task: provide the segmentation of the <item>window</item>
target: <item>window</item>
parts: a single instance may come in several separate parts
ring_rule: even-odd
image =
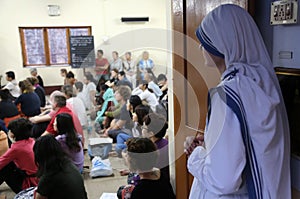
[[[44,65],[48,66],[55,65],[69,65],[71,61],[70,59],[69,40],[69,36],[84,36],[91,35],[91,27],[90,26],[86,27],[19,27],[22,49],[23,62],[23,66],[35,66]]]

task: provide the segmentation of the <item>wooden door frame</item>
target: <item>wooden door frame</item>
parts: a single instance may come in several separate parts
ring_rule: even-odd
[[[174,114],[175,157],[175,176],[176,180],[175,184],[176,188],[176,197],[180,199],[188,198],[189,194],[190,187],[192,182],[192,176],[188,172],[186,164],[187,163],[187,159],[186,155],[182,153],[184,149],[183,148],[183,144],[186,135],[195,133],[195,131],[191,130],[190,131],[185,128],[185,122],[183,122],[185,116],[184,113],[186,107],[182,104],[185,103],[184,95],[185,91],[183,85],[185,85],[184,79],[175,77],[178,75],[185,77],[187,76],[187,72],[186,68],[187,62],[185,59],[186,55],[186,40],[185,36],[187,35],[186,31],[188,25],[186,21],[186,6],[186,0],[172,0],[172,9],[171,13],[172,17],[172,26],[173,36],[172,40],[173,46],[172,53],[173,59],[173,72],[173,81],[173,92]],[[248,0],[248,11],[253,17],[255,13],[255,0]],[[185,56],[180,56],[179,54],[183,55]]]

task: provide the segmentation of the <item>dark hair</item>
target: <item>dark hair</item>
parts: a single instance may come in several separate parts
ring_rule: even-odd
[[[99,93],[101,90],[101,86],[106,84],[104,83],[109,80],[109,77],[105,75],[102,75],[98,81],[97,84],[96,89]]]
[[[6,72],[7,77],[12,78],[10,79],[15,79],[15,73],[13,71],[10,71]]]
[[[57,141],[53,135],[45,135],[37,139],[35,143],[33,148],[35,160],[35,162],[38,167],[38,174],[37,172],[38,177],[42,176],[44,173],[49,172],[57,172],[63,169],[66,162],[69,161],[68,158],[65,153],[61,146],[61,144]]]
[[[61,91],[68,97],[73,97],[74,95],[73,90],[73,86],[72,85],[68,85],[69,84],[62,86],[62,87]]]
[[[146,85],[148,89],[148,82],[146,80],[142,80],[141,83],[142,85]]]
[[[118,52],[116,51],[111,52],[115,54],[118,56]]]
[[[58,107],[62,107],[66,106],[66,97],[64,96],[58,95],[54,97],[54,102],[56,102]]]
[[[76,81],[78,82],[74,82],[76,83],[74,84],[76,89],[77,89],[81,92],[83,89],[83,83],[79,81]]]
[[[71,115],[66,113],[61,113],[56,116],[57,128],[58,134],[60,135],[65,134],[66,136],[66,144],[69,148],[72,151],[79,152],[81,148],[79,142],[79,141],[76,130],[75,129],[73,120]]]
[[[102,54],[103,56],[103,53],[104,55],[103,50],[99,49],[97,52]]]
[[[146,87],[147,90],[148,88],[149,92],[153,93],[153,90],[149,88],[148,87],[148,82],[146,80],[142,80],[141,83],[142,85]]]
[[[64,69],[60,69],[60,72],[63,73],[67,74],[67,70],[63,68]]]
[[[17,141],[24,140],[30,138],[32,134],[32,129],[33,125],[32,124],[28,119],[22,118],[17,118],[19,119],[12,120],[8,125],[8,129],[14,134],[16,142]]]
[[[124,53],[127,54],[130,56],[131,56],[131,52],[127,51],[129,52]]]
[[[102,86],[101,84],[100,91],[104,91],[104,92],[110,87],[108,85],[104,84]]]
[[[168,80],[167,79],[166,75],[162,74],[159,74],[157,78],[157,80],[158,82],[163,80],[164,81]]]
[[[115,68],[114,68],[111,70],[118,74],[119,72],[119,70]]]
[[[143,125],[144,120],[143,120],[145,116],[147,116],[149,114],[150,110],[151,110],[149,106],[141,104],[141,105],[136,106],[135,111],[136,114],[138,118],[138,123],[141,125]]]
[[[143,120],[149,131],[153,132],[155,137],[160,139],[164,137],[168,128],[168,124],[165,117],[159,114],[153,113],[151,113],[146,116],[145,116]]]
[[[142,102],[141,98],[137,95],[131,95],[129,100],[130,106],[131,104],[133,108],[133,112],[135,112],[135,109],[137,106],[142,104]]]
[[[8,89],[2,89],[4,90],[0,90],[0,97],[2,100],[3,101],[11,100],[12,99],[12,95],[10,93]]]
[[[131,170],[143,172],[152,170],[155,165],[157,164],[157,160],[158,156],[157,149],[154,143],[148,138],[131,138],[126,142],[127,146],[129,166]]]
[[[124,71],[120,71],[118,74],[122,76],[125,76],[125,72]]]
[[[70,79],[71,78],[75,78],[75,76],[73,72],[71,71],[70,71],[66,74],[66,78]]]

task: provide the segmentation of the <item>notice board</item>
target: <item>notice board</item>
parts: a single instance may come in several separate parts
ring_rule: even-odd
[[[93,36],[70,36],[70,47],[71,67],[74,68],[83,68],[94,67],[95,65],[95,57],[94,44],[94,40]]]

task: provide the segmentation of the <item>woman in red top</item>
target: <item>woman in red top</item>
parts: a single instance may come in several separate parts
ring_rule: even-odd
[[[0,158],[0,184],[5,181],[12,190],[16,193],[20,192],[22,190],[33,186],[37,186],[38,180],[35,176],[37,171],[37,167],[34,160],[33,146],[35,142],[34,139],[30,138],[32,127],[30,121],[24,118],[18,118],[18,119],[11,121],[8,126],[9,131],[8,136],[12,143],[11,148],[4,154]]]

